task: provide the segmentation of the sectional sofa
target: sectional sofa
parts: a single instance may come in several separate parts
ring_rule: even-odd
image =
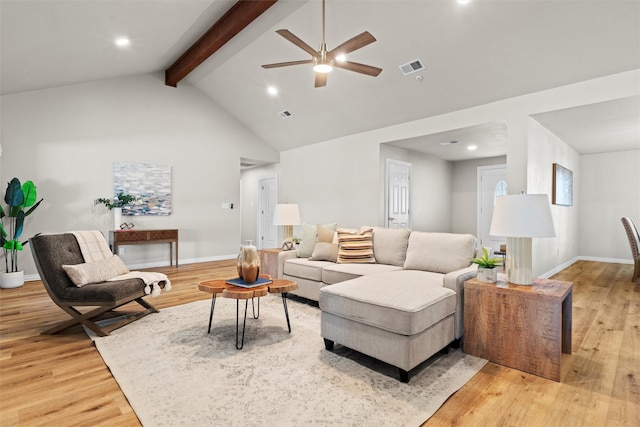
[[[476,238],[470,234],[437,233],[370,227],[353,230],[336,229],[335,224],[317,225],[311,244],[305,237],[305,226],[308,234],[311,226],[303,224],[303,239],[298,251],[280,252],[278,260],[278,277],[297,281],[299,289],[291,293],[318,302],[321,310],[321,334],[329,351],[338,343],[398,367],[401,381],[408,382],[410,370],[463,335],[463,285],[465,280],[475,277],[478,268],[470,262],[476,253]]]

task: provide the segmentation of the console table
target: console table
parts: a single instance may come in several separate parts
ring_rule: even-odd
[[[123,245],[146,244],[169,243],[170,265],[173,265],[173,250],[172,245],[175,244],[175,254],[176,266],[178,266],[178,236],[179,234],[177,229],[160,229],[158,230],[137,230],[115,231],[110,231],[109,236],[109,242],[114,254],[118,254],[118,247]]]
[[[568,282],[542,279],[534,279],[531,286],[515,285],[499,279],[497,283],[484,283],[473,279],[464,282],[464,352],[487,359],[492,362],[556,381],[560,381],[561,367],[561,353],[571,354],[572,306],[572,283]]]

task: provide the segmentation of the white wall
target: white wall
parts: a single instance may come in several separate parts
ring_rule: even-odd
[[[221,209],[222,202],[240,202],[240,157],[278,161],[278,153],[236,121],[208,98],[189,86],[177,88],[166,87],[160,75],[137,76],[3,96],[1,100],[2,149],[0,182],[6,182],[16,175],[22,180],[33,180],[45,201],[30,218],[25,234],[61,232],[74,229],[99,229],[106,233],[112,226],[110,213],[105,208],[93,206],[93,199],[100,197],[113,197],[113,161],[168,165],[172,167],[172,215],[164,217],[124,217],[138,228],[180,228],[180,257],[183,261],[214,259],[236,254],[240,233],[240,210]],[[165,245],[126,246],[127,253],[122,256],[127,264],[168,264],[168,251]],[[27,248],[20,261],[27,275],[36,273]]]
[[[373,146],[366,141],[343,143],[330,141],[283,152],[281,154],[279,198],[280,202],[298,203],[300,207],[301,221],[312,224],[337,222],[340,227],[359,227],[363,225],[383,225],[380,211],[379,190],[380,181],[379,160],[379,149],[377,144]]]
[[[629,215],[640,228],[640,150],[629,151],[584,155],[579,158],[580,184],[578,196],[580,201],[578,251],[581,256],[590,257],[604,257],[631,261],[631,251],[620,218]]]
[[[551,270],[557,266],[578,257],[579,214],[582,210],[580,196],[581,177],[580,156],[576,151],[534,119],[530,117],[529,122],[528,185],[527,194],[547,194],[550,204],[552,199],[553,163],[557,163],[573,172],[573,206],[550,205],[556,234],[555,238],[534,238],[532,244],[535,255],[532,270],[535,277]]]

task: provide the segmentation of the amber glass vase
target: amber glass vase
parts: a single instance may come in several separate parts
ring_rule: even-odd
[[[249,240],[249,244],[242,246],[238,255],[237,268],[239,277],[247,283],[253,283],[259,278],[260,262],[259,255],[256,247],[251,244]]]

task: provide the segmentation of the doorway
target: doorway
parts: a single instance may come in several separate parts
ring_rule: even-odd
[[[386,218],[386,226],[389,228],[410,228],[410,189],[411,163],[396,160],[386,159],[386,193],[387,197]]]
[[[277,200],[277,177],[265,178],[259,180],[258,232],[258,241],[256,246],[260,249],[274,248],[277,247],[277,228],[273,223],[273,216]]]
[[[496,197],[507,194],[507,175],[506,164],[499,165],[483,166],[478,167],[477,174],[477,234],[480,247],[490,247],[495,251],[499,250],[501,244],[505,244],[507,240],[503,237],[489,235]]]

